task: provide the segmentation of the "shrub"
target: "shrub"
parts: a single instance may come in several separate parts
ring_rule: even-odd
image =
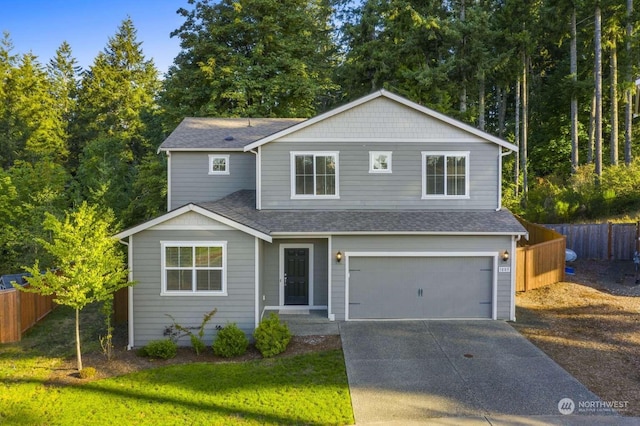
[[[82,379],[87,379],[91,378],[95,376],[97,372],[95,368],[93,367],[86,367],[79,371],[79,377]]]
[[[216,355],[228,358],[241,355],[246,352],[248,344],[248,340],[244,332],[238,328],[235,322],[227,325],[218,332],[215,340],[212,346],[213,351]]]
[[[177,342],[179,338],[185,335],[189,335],[192,346],[198,356],[206,347],[203,341],[204,333],[206,324],[211,320],[218,310],[214,308],[214,309],[204,315],[201,323],[197,330],[199,330],[195,333],[190,329],[196,329],[196,327],[186,327],[181,325],[176,322],[174,317],[169,314],[164,314],[173,320],[173,325],[165,327],[164,336],[168,335],[173,342]]]
[[[263,319],[254,333],[255,343],[256,347],[264,357],[270,357],[283,352],[286,348],[291,338],[291,334],[287,325],[280,322],[279,318],[275,313],[271,313],[267,319]]]
[[[177,344],[172,341],[168,339],[162,340],[156,340],[148,342],[143,349],[143,355],[149,357],[154,358],[167,359],[175,357],[177,354]]]

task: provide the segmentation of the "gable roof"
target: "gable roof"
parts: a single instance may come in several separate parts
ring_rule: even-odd
[[[220,215],[214,212],[193,204],[189,204],[173,210],[163,215],[123,231],[113,236],[117,239],[122,239],[166,222],[179,216],[192,211],[206,217],[258,238],[271,242],[272,240],[270,236],[255,227],[249,226]]]
[[[310,126],[357,107],[363,104],[382,97],[392,100],[432,118],[493,143],[512,151],[517,151],[519,147],[502,139],[457,120],[416,103],[383,89],[363,97],[337,108],[296,124],[248,144],[244,147],[244,151],[249,151],[280,138],[291,134]]]
[[[277,133],[307,119],[299,118],[204,118],[186,117],[160,146],[158,151],[184,151],[221,150],[242,151],[246,145],[262,139],[272,134]]]

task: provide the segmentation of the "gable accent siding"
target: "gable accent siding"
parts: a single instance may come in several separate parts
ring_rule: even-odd
[[[255,155],[248,152],[225,152],[221,154],[229,157],[229,174],[209,174],[209,156],[213,152],[193,152],[171,151],[169,186],[171,190],[169,208],[174,209],[186,204],[207,201],[214,201],[242,189],[255,189],[255,163]]]
[[[170,314],[175,318],[177,323],[187,327],[200,325],[204,314],[215,308],[217,312],[206,328],[204,341],[209,346],[212,342],[217,324],[223,326],[230,322],[234,322],[249,335],[254,330],[255,324],[255,253],[255,238],[240,231],[212,230],[173,231],[169,230],[158,231],[146,230],[134,235],[133,262],[135,266],[135,279],[137,283],[133,288],[133,323],[135,340],[132,345],[139,347],[151,340],[164,338],[163,329],[173,323],[165,314]],[[161,278],[162,274],[161,255],[161,241],[227,241],[227,296],[199,296],[195,297],[161,296]],[[182,339],[179,344],[189,346],[189,339]]]
[[[467,141],[472,140],[485,142],[487,141],[450,124],[431,118],[416,110],[386,98],[380,97],[357,107],[331,117],[285,136],[275,141],[318,140],[349,138],[351,135],[359,140],[385,141],[402,140],[432,140],[455,139]]]
[[[197,229],[208,230],[234,230],[229,226],[221,223],[193,211],[189,211],[178,216],[167,220],[157,225],[150,227],[149,230],[159,231],[164,230],[193,230]]]
[[[261,147],[261,197],[260,204],[262,209],[410,209],[455,210],[467,209],[474,210],[495,209],[498,204],[499,186],[498,164],[501,148],[491,143],[467,143],[451,140],[426,144],[394,140],[387,142],[354,142],[346,138],[340,142],[325,142],[307,143],[278,141]],[[315,151],[340,151],[339,174],[340,199],[291,199],[291,152],[303,151],[312,147]],[[422,199],[422,151],[469,152],[469,199]],[[393,152],[393,169],[391,173],[369,174],[369,151]]]

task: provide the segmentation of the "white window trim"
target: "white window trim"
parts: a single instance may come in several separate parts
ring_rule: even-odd
[[[227,296],[227,241],[161,241],[161,296],[176,296],[180,297],[189,296]],[[166,285],[166,247],[222,247],[222,291],[198,291],[194,288],[190,291],[183,291],[167,290]],[[194,268],[194,274],[196,269]]]
[[[230,165],[229,163],[230,159],[230,155],[209,154],[209,166],[208,175],[230,175]],[[215,159],[219,159],[221,158],[225,160],[225,171],[213,171],[213,165]]]
[[[369,173],[373,173],[388,174],[392,173],[392,151],[369,151]],[[379,155],[387,155],[387,169],[374,169],[375,157]]]
[[[470,183],[469,179],[470,161],[470,151],[422,151],[422,199],[439,199],[443,200],[460,199],[470,199]],[[426,194],[427,183],[426,170],[426,156],[443,156],[448,157],[452,156],[465,157],[465,195],[446,195],[446,174],[445,177],[445,194]],[[446,157],[445,159],[445,168],[446,166]]]
[[[297,151],[293,152],[290,152],[290,187],[291,199],[339,199],[339,151]],[[329,195],[296,194],[295,158],[300,155],[319,156],[333,156],[335,159],[335,194]],[[314,169],[315,167],[315,159],[314,161]],[[315,168],[314,170],[314,178],[315,176]]]

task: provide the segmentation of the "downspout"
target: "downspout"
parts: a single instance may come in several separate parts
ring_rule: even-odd
[[[171,188],[171,158],[170,151],[166,151],[167,161],[167,211],[170,211],[172,202],[171,201],[171,197],[172,193]]]
[[[511,304],[510,321],[516,321],[515,303],[516,285],[517,273],[516,275],[517,261],[517,242],[521,239],[521,235],[517,235],[512,238],[511,251],[512,255],[511,270],[511,289],[510,294],[513,299]]]
[[[501,200],[502,198],[502,162],[503,164],[502,158],[507,155],[511,155],[512,151],[508,151],[504,152],[500,152],[500,154],[498,158],[498,180],[497,185],[498,183],[498,193],[497,206],[496,211],[500,211],[502,208]]]
[[[256,155],[256,207],[255,205],[256,210],[261,210],[261,147],[258,147],[258,151],[252,150],[248,151]]]
[[[133,312],[133,286],[128,286],[128,308],[127,312],[128,324],[128,341],[127,350],[131,350],[134,345]],[[119,242],[127,246],[128,252],[127,254],[128,258],[128,281],[133,283],[133,237],[132,234],[129,238],[129,242],[123,240],[119,240]]]

